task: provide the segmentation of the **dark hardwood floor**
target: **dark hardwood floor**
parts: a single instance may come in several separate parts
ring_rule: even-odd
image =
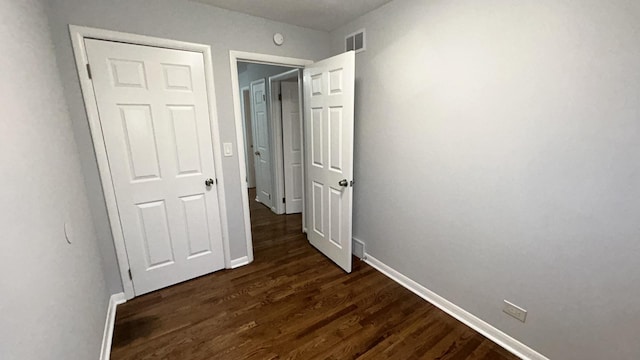
[[[301,215],[275,215],[265,207],[253,201],[256,195],[252,191],[250,198],[255,261],[251,264],[234,270],[224,270],[136,298],[118,307],[111,359],[385,359],[518,359],[505,350],[389,279],[365,263],[355,259],[353,272],[348,275],[309,245],[301,231]]]

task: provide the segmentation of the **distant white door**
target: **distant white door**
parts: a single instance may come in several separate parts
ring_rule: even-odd
[[[305,152],[308,175],[306,180],[307,230],[309,242],[347,272],[351,272],[352,248],[352,199],[354,104],[355,60],[354,52],[351,51],[307,66],[304,71]]]
[[[199,53],[88,39],[85,42],[93,79],[93,84],[117,202],[135,293],[139,295],[221,269],[225,266],[215,173],[203,55]]]
[[[252,119],[253,123],[253,137],[255,161],[256,184],[257,200],[270,208],[273,206],[273,196],[271,158],[271,148],[269,132],[269,118],[267,114],[267,101],[265,79],[251,82],[252,107],[253,113]]]
[[[302,130],[300,113],[298,83],[289,81],[281,81],[282,107],[283,145],[283,157],[285,178],[285,209],[287,214],[301,213],[303,204],[303,181],[302,176],[303,172],[302,163]]]
[[[246,174],[247,188],[255,188],[255,178],[254,151],[252,129],[251,91],[249,86],[241,90],[242,94],[241,99],[243,118],[245,140],[246,150],[245,148],[246,160],[246,165],[247,169]]]

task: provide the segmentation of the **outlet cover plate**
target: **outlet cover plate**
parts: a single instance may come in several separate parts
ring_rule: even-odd
[[[527,310],[524,309],[506,300],[504,300],[504,305],[503,312],[519,320],[524,323],[526,319],[527,314]]]

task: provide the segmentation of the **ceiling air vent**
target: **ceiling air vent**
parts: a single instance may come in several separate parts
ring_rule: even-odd
[[[349,51],[353,50],[357,53],[361,52],[366,50],[365,37],[365,30],[363,29],[354,33],[347,35],[345,39],[346,43],[345,44],[345,51]]]

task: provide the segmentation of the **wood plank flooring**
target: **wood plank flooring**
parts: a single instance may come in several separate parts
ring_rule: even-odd
[[[331,359],[518,359],[513,355],[402,287],[361,261],[354,259],[354,271],[348,275],[309,245],[301,231],[301,215],[275,215],[265,207],[251,200],[251,214],[255,261],[251,264],[234,270],[224,270],[136,298],[118,307],[111,359]],[[255,192],[250,192],[250,199],[255,199]]]

